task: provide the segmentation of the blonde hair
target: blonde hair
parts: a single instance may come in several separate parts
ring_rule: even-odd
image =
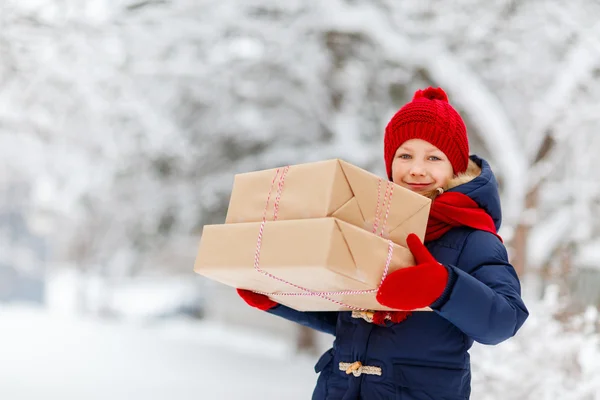
[[[448,188],[446,187],[440,187],[435,189],[421,194],[422,195],[433,200],[438,196],[445,192]]]

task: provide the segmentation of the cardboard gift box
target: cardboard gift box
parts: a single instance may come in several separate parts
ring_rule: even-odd
[[[290,220],[335,217],[370,232],[392,239],[395,243],[406,245],[405,239],[409,233],[414,233],[422,239],[425,233],[431,200],[341,160],[335,159],[326,161],[295,165],[287,167],[239,174],[235,176],[232,193],[226,219],[227,224],[254,222],[278,220]]]
[[[388,274],[398,269],[414,265],[414,258],[408,249],[372,233],[336,218],[327,217],[307,219],[241,223],[204,226],[194,270],[199,274],[233,287],[247,289],[267,294],[275,301],[301,311],[336,311],[360,309],[369,310],[390,310],[376,302],[375,295],[387,268]]]

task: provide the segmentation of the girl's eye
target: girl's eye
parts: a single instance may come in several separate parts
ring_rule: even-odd
[[[399,154],[398,158],[405,159],[409,159],[412,157],[408,154],[405,153],[400,155]]]
[[[429,157],[431,161],[440,161],[442,160],[438,157],[434,156],[431,156]]]

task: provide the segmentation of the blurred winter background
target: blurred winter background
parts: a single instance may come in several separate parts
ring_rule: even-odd
[[[600,176],[600,4],[592,0],[553,1],[309,0],[0,0],[0,399],[53,399],[308,399],[317,376],[311,371],[318,354],[333,340],[246,307],[230,288],[212,283],[191,272],[203,224],[223,223],[234,173],[338,157],[383,176],[382,137],[385,123],[416,89],[429,85],[444,87],[466,120],[473,151],[489,159],[501,182],[505,219],[502,233],[521,277],[531,317],[515,339],[495,347],[476,346],[473,350],[473,399],[600,400]]]

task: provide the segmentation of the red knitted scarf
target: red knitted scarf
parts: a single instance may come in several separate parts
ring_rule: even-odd
[[[465,226],[480,230],[489,232],[495,235],[502,241],[502,239],[497,233],[495,225],[491,216],[472,199],[464,194],[456,192],[445,192],[433,200],[431,208],[425,236],[425,243],[439,238],[451,229],[455,227]]]

